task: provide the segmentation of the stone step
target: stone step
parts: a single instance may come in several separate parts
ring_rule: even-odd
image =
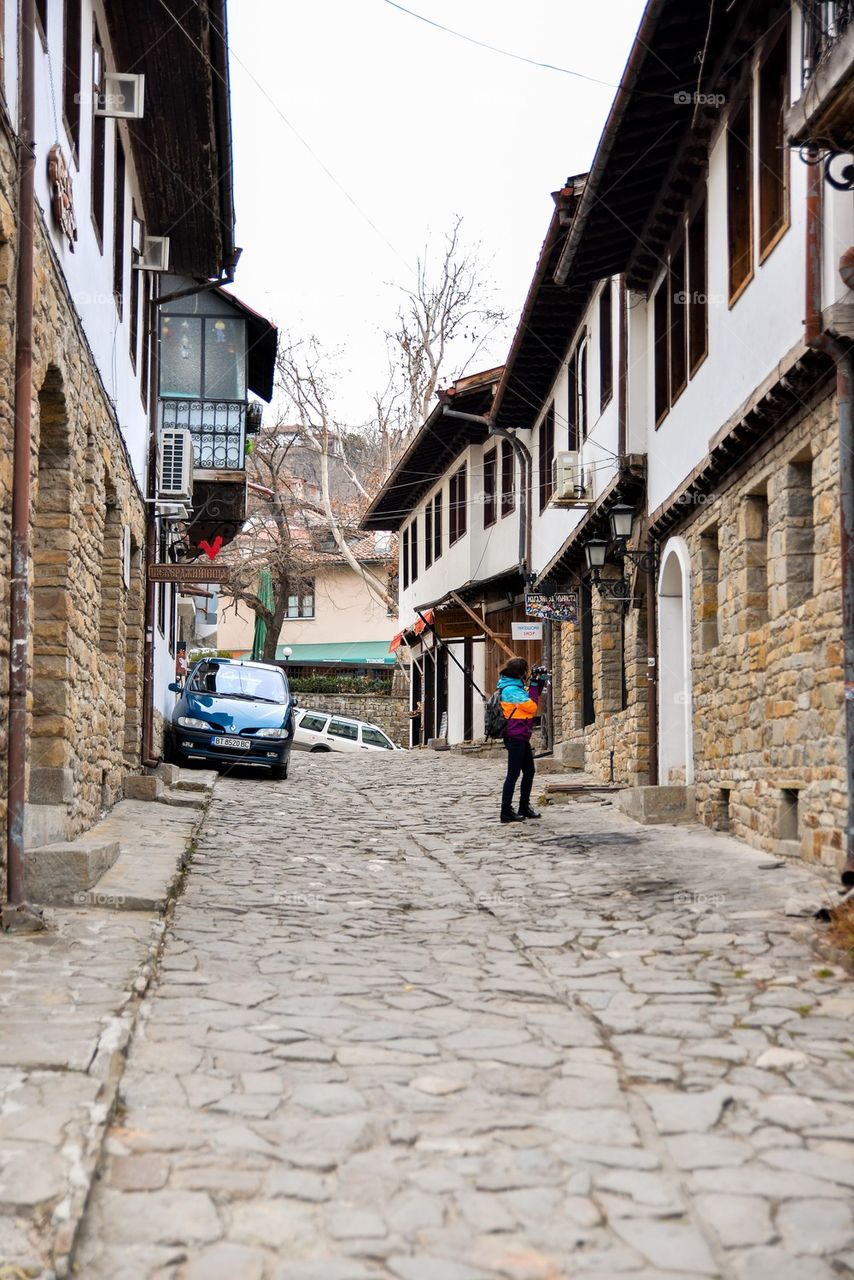
[[[181,769],[179,777],[172,790],[195,792],[204,792],[210,794],[219,775],[215,770],[194,771]]]
[[[28,850],[25,856],[25,894],[27,899],[39,904],[56,905],[78,905],[86,893],[114,864],[120,853],[119,840],[81,839],[74,841],[58,842]]]
[[[605,783],[603,784],[574,781],[556,781],[547,783],[543,789],[543,796],[548,804],[563,804],[582,799],[600,796],[616,795],[624,789],[618,785]]]
[[[160,798],[161,803],[179,808],[203,809],[206,804],[210,791],[181,790],[176,787],[165,792]]]

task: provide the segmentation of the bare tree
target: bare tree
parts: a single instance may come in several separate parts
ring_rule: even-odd
[[[493,305],[480,247],[465,248],[461,236],[462,217],[456,216],[446,238],[440,261],[434,271],[429,244],[417,261],[415,286],[403,291],[405,301],[399,310],[395,327],[386,335],[391,355],[391,374],[387,388],[376,400],[378,421],[387,435],[393,420],[403,444],[427,417],[450,355],[454,357],[453,377],[460,377],[477,359],[487,343],[507,321],[507,313]]]

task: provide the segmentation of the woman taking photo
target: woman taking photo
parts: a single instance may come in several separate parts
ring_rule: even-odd
[[[541,818],[540,814],[531,807],[530,798],[535,769],[531,740],[534,719],[537,715],[540,696],[546,677],[538,677],[528,682],[528,663],[522,658],[511,658],[499,672],[498,691],[502,711],[507,721],[504,737],[504,744],[508,754],[506,779],[503,786],[500,819],[502,823]],[[521,782],[518,812],[513,809],[513,797],[516,783],[521,773]]]

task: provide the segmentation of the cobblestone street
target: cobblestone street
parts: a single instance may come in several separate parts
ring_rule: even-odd
[[[542,821],[502,827],[497,822],[500,763],[425,752],[416,755],[296,757],[285,784],[231,777],[219,781],[167,939],[158,980],[145,999],[75,1262],[84,1280],[566,1280],[570,1277],[732,1277],[742,1280],[825,1280],[854,1273],[854,985],[793,935],[792,900],[836,893],[833,883],[699,828],[641,828],[598,799],[547,808]]]

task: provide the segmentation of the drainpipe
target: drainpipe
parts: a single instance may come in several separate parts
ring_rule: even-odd
[[[653,537],[649,537],[647,543],[647,551],[650,567],[646,576],[647,634],[647,706],[649,743],[648,748],[648,785],[656,787],[659,783],[658,739],[658,710],[657,647],[657,603],[654,558],[655,545]]]
[[[471,414],[451,409],[445,400],[441,400],[442,408],[444,416],[477,423],[486,427],[490,435],[509,442],[520,463],[519,555],[520,568],[525,578],[530,570],[532,538],[531,521],[531,482],[532,460],[530,452],[513,432],[495,425],[488,416]]]
[[[15,371],[13,476],[11,548],[9,712],[7,774],[7,895],[9,906],[30,915],[24,899],[24,822],[26,795],[25,774],[27,743],[28,646],[29,637],[30,481],[32,415],[32,337],[33,333],[35,177],[34,0],[21,0],[21,46],[20,120],[18,148],[19,180]]]
[[[158,325],[160,297],[150,298],[146,339],[149,343],[149,426],[146,504],[144,643],[143,662],[143,692],[141,762],[144,767],[154,767],[159,761],[159,756],[155,756],[153,740],[154,661],[155,639],[155,600],[156,584],[150,579],[149,569],[157,560],[157,510],[156,506],[157,464],[159,357]]]
[[[841,565],[842,569],[842,623],[847,775],[847,796],[846,859],[841,878],[844,886],[854,886],[854,560],[851,553],[854,542],[854,422],[852,418],[852,386],[854,382],[854,363],[850,349],[830,333],[824,331],[822,321],[822,207],[823,179],[817,151],[812,150],[807,171],[806,298],[805,340],[810,347],[827,353],[835,361],[839,444]],[[854,288],[854,248],[849,248],[840,259],[840,274],[847,288]]]

